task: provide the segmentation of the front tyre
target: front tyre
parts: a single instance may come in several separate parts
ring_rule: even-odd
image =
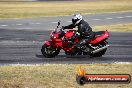
[[[41,52],[42,53],[44,57],[50,58],[54,57],[58,55],[60,51],[60,49],[54,48],[51,46],[45,45],[45,43],[42,47]]]

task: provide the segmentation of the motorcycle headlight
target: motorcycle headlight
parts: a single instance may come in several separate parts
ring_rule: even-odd
[[[52,34],[49,36],[52,38],[58,38],[56,37]]]

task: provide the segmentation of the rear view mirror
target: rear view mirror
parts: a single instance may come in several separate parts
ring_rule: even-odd
[[[60,25],[60,21],[58,21],[58,27]]]
[[[58,21],[57,29],[59,26],[61,21]]]

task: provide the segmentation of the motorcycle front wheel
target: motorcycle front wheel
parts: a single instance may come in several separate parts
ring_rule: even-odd
[[[46,45],[44,44],[41,49],[41,53],[42,53],[44,57],[50,58],[54,57],[58,55],[60,51],[60,49],[54,48],[51,46]]]

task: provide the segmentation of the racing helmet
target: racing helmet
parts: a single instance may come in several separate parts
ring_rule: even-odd
[[[82,15],[80,14],[74,14],[72,20],[72,22],[75,26],[76,24],[77,26],[78,22],[79,24],[82,19]]]

